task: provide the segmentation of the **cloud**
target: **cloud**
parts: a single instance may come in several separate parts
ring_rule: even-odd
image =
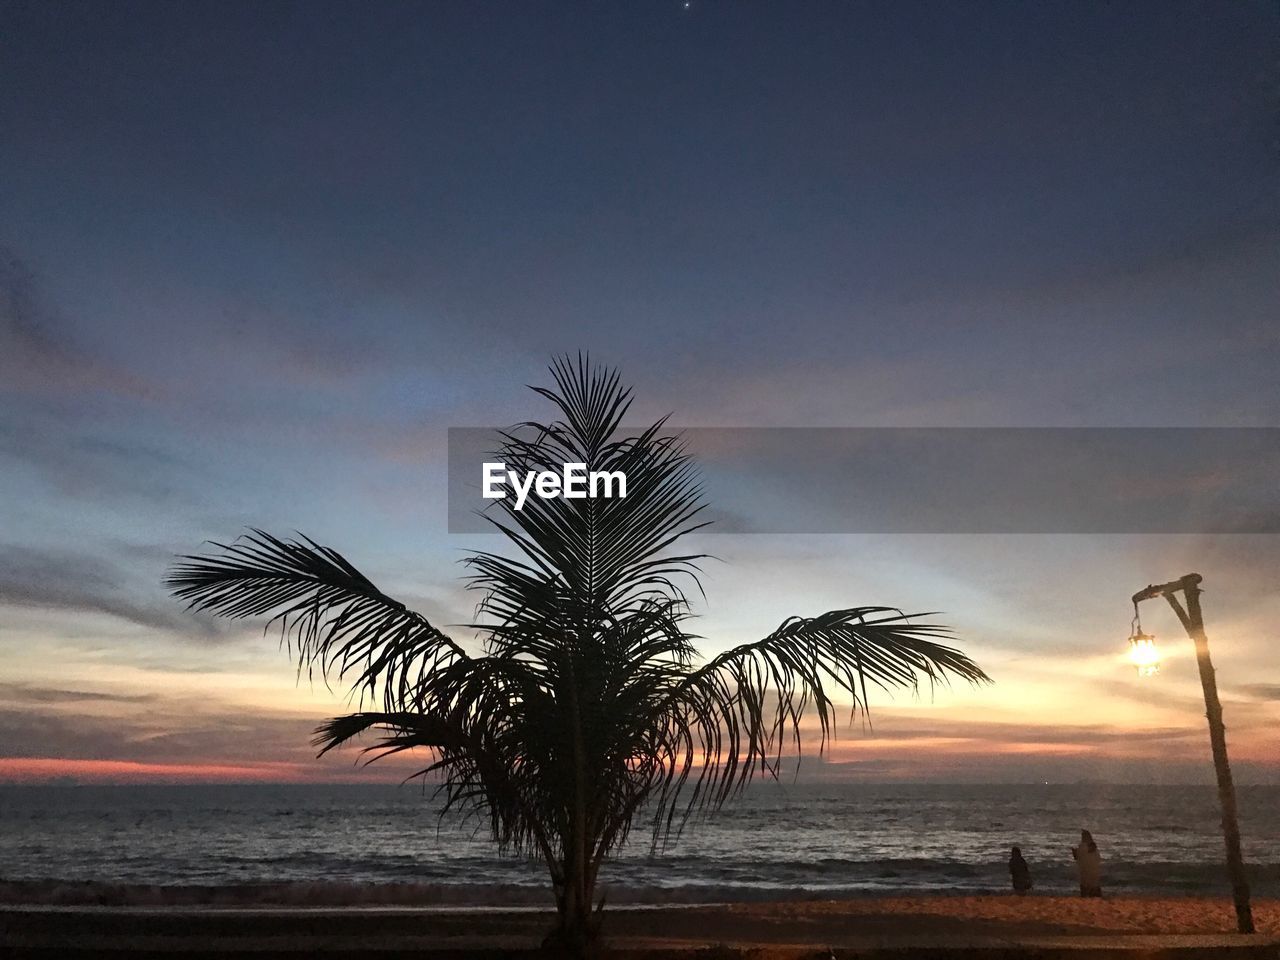
[[[18,423],[0,423],[0,456],[32,465],[58,493],[83,500],[110,501],[125,498],[142,499],[153,505],[160,502],[190,505],[195,504],[199,478],[187,462],[152,445],[108,439],[96,436],[78,436],[61,421],[44,422],[28,419]]]
[[[1149,684],[1135,683],[1130,680],[1115,680],[1094,677],[1089,682],[1098,696],[1108,698],[1121,698],[1148,706],[1181,712],[1189,716],[1196,716],[1204,712],[1204,703],[1201,696],[1175,693],[1166,688],[1156,687]]]
[[[1048,746],[1071,745],[1085,747],[1100,747],[1138,743],[1160,743],[1181,741],[1191,737],[1200,738],[1202,733],[1198,726],[1190,723],[1185,727],[1165,727],[1136,730],[1107,724],[1055,725],[1039,725],[1029,722],[1003,722],[926,718],[885,710],[873,710],[872,717],[875,726],[868,735],[893,741],[933,740],[940,741],[965,740],[980,741],[992,744],[1034,744]]]
[[[26,777],[17,767],[7,775],[4,758],[52,763],[42,776],[56,774],[54,757],[72,764],[86,761],[209,768],[193,777],[230,780],[241,775],[230,768],[272,765],[262,776],[269,779],[399,779],[423,767],[423,754],[404,754],[361,773],[359,751],[348,748],[317,762],[309,737],[322,716],[245,706],[207,697],[142,692],[124,687],[101,692],[86,684],[73,689],[32,684],[0,685],[0,700],[21,705],[0,707],[0,779]],[[1202,754],[1203,733],[1197,725],[1131,731],[1103,723],[1063,727],[918,716],[880,711],[876,729],[856,736],[843,732],[825,757],[818,756],[816,739],[806,735],[803,759],[785,755],[781,768],[784,780],[799,772],[802,779],[1006,781],[1084,779],[1199,781],[1212,771]],[[1274,779],[1277,769],[1254,751],[1236,754],[1250,781]]]
[[[422,754],[392,757],[365,771],[359,750],[351,747],[318,759],[310,738],[323,716],[254,708],[213,698],[120,690],[108,692],[17,684],[0,685],[0,782],[90,774],[92,779],[127,780],[135,778],[139,764],[158,776],[174,775],[200,780],[236,780],[241,779],[399,781],[425,766]],[[85,763],[108,765],[96,770]]]
[[[249,711],[231,704],[199,703],[181,698],[156,697],[145,702],[115,702],[110,715],[83,710],[84,703],[29,704],[23,709],[0,709],[0,753],[9,757],[56,757],[70,759],[118,759],[142,762],[185,762],[277,760],[306,760],[316,754],[309,741],[320,719],[265,711]]]
[[[152,387],[130,372],[94,357],[83,349],[63,330],[64,324],[53,309],[46,305],[37,284],[35,276],[9,247],[0,243],[0,382],[7,390],[34,393],[103,392],[141,398],[152,393]]]
[[[1269,702],[1273,701],[1280,702],[1280,684],[1272,683],[1247,684],[1238,688],[1240,693],[1252,699]]]
[[[208,638],[223,632],[219,621],[185,611],[160,593],[157,584],[154,602],[138,598],[139,590],[113,565],[95,558],[79,554],[0,544],[0,604],[45,610],[108,615],[151,629]]]
[[[152,742],[132,723],[82,716],[35,716],[27,712],[0,710],[0,737],[6,745],[1,754],[6,759],[108,760],[147,763],[252,763],[261,761],[306,763],[313,760],[315,752],[309,745],[310,729],[299,725],[294,738],[287,738],[277,726],[274,730],[259,717],[252,737],[240,728],[231,728],[219,735],[217,728],[179,731]]]
[[[141,704],[155,702],[159,697],[155,694],[123,694],[98,691],[41,687],[36,685],[21,683],[0,683],[0,701],[34,704],[77,704],[94,702],[107,703]]]

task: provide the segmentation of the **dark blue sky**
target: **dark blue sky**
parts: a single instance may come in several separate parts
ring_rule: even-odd
[[[1077,402],[1080,418],[1148,422],[1158,414],[1145,364],[1176,367],[1153,388],[1179,423],[1192,413],[1176,394],[1192,390],[1203,417],[1260,421],[1277,409],[1256,395],[1276,351],[1255,298],[1274,291],[1277,219],[1277,18],[1271,3],[1205,4],[682,4],[674,3],[557,5],[7,4],[3,65],[5,239],[100,351],[125,365],[139,341],[168,349],[194,317],[213,339],[269,324],[286,350],[341,366],[393,356],[439,374],[503,372],[522,380],[550,351],[586,347],[674,386],[696,370],[718,380],[813,364],[824,372],[927,358],[953,391],[975,372],[1030,388],[1035,376],[1136,366],[1144,390],[1113,384],[1132,411]],[[858,422],[868,411],[834,402],[833,420]]]
[[[31,685],[47,682],[52,651],[77,674],[147,685],[141,673],[189,663],[287,681],[287,666],[253,641],[183,619],[157,586],[168,556],[255,524],[330,541],[442,622],[468,619],[451,564],[463,542],[445,535],[445,429],[511,421],[541,412],[523,385],[542,381],[551,354],[587,349],[638,386],[637,412],[699,426],[1280,426],[1280,124],[1280,18],[1273,3],[602,3],[548,4],[0,3],[0,600],[11,612],[9,640],[36,654],[10,660]],[[990,651],[1072,644],[1035,624],[1031,582],[1084,562],[1119,598],[1201,556],[1192,546],[990,545],[893,541],[872,566],[859,539],[766,545],[788,561],[787,594],[769,606],[766,546],[745,538],[714,585],[726,630],[769,627],[788,614],[861,601],[950,608]],[[1208,553],[1232,571],[1257,571],[1258,555],[1217,545]],[[1087,643],[1110,650],[1105,603]]]

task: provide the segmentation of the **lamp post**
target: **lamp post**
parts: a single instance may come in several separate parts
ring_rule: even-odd
[[[1229,765],[1221,707],[1199,600],[1201,575],[1193,573],[1171,582],[1149,586],[1133,595],[1134,625],[1130,639],[1131,655],[1141,675],[1152,675],[1159,667],[1153,637],[1143,633],[1138,618],[1138,605],[1141,601],[1163,596],[1167,600],[1194,643],[1205,702],[1220,803],[1228,872],[1231,880],[1238,930],[1242,933],[1255,933],[1250,902],[1250,893],[1244,869],[1234,787]],[[1184,595],[1185,608],[1176,596],[1179,591]]]

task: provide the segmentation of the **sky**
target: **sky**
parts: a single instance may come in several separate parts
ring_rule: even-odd
[[[3,3],[0,20],[0,781],[399,780],[409,767],[357,767],[353,753],[314,759],[308,736],[318,721],[347,709],[342,691],[309,685],[260,624],[228,624],[185,612],[160,586],[173,557],[256,526],[334,545],[381,586],[442,626],[471,620],[457,559],[486,537],[449,531],[447,430],[510,423],[549,413],[534,393],[553,355],[586,351],[636,386],[635,424],[666,415],[687,428],[1048,427],[1280,427],[1280,166],[1280,20],[1272,3],[825,3],[307,4]],[[1134,590],[1198,570],[1238,781],[1280,783],[1279,544],[1274,533],[893,532],[725,533],[704,538],[715,556],[695,630],[708,654],[765,634],[788,616],[866,603],[940,612],[996,684],[873,700],[872,726],[843,729],[824,763],[805,760],[806,776],[937,781],[1212,780],[1195,659],[1170,611],[1151,605],[1142,618],[1166,654],[1161,675],[1140,682],[1124,657]],[[740,464],[717,481],[767,529],[781,496]],[[859,487],[817,448],[795,464],[821,479],[818,505],[858,502]],[[1213,483],[1250,466],[1206,464]],[[937,507],[901,491],[899,512]]]

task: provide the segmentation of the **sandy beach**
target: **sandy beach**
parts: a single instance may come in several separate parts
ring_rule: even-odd
[[[906,931],[928,928],[959,933],[988,933],[996,935],[1209,934],[1231,933],[1235,931],[1235,917],[1230,899],[1121,897],[1085,900],[1077,897],[992,895],[944,897],[902,897],[726,906],[722,909],[730,916],[743,916],[764,924],[806,924],[818,929],[848,930],[876,928]],[[1256,924],[1260,933],[1280,934],[1280,900],[1264,900],[1253,903]]]
[[[989,895],[985,896],[917,897],[608,909],[605,922],[605,943],[615,955],[836,956],[888,952],[900,955],[959,951],[974,955],[1046,956],[1064,951],[1134,951],[1146,956],[1173,953],[1202,956],[1240,949],[1270,957],[1280,948],[1280,900],[1259,900],[1254,906],[1259,933],[1251,939],[1235,934],[1231,902],[1224,898],[1114,898],[1089,901],[1071,897]],[[552,917],[540,910],[385,907],[335,908],[260,907],[255,909],[216,907],[61,907],[11,904],[0,908],[3,925],[0,946],[11,957],[191,956],[406,956],[426,951],[436,956],[499,956],[534,952]]]

